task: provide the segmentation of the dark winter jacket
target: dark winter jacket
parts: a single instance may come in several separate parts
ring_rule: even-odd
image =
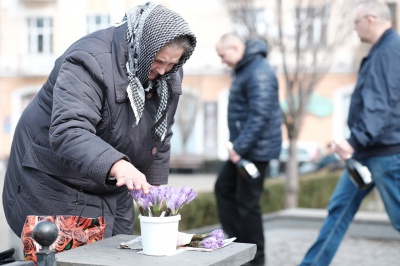
[[[247,41],[246,48],[243,58],[236,65],[233,72],[233,79],[229,94],[228,111],[228,124],[230,136],[230,140],[234,145],[234,150],[240,155],[245,158],[257,161],[267,161],[278,158],[280,153],[282,137],[281,130],[281,125],[282,121],[278,95],[278,83],[273,70],[266,60],[267,52],[267,48],[265,43],[261,41]]]
[[[168,130],[166,138],[161,142],[154,141],[151,132],[157,108],[157,93],[153,90],[147,94],[143,116],[138,126],[133,127],[135,118],[126,93],[128,82],[126,74],[127,45],[125,41],[126,23],[118,27],[112,27],[89,35],[76,42],[58,59],[47,81],[34,99],[24,111],[16,129],[4,185],[3,202],[7,220],[15,233],[19,236],[26,214],[71,214],[81,210],[77,204],[82,194],[93,195],[101,195],[105,202],[107,224],[112,226],[118,208],[129,210],[132,206],[132,199],[129,195],[126,186],[117,187],[106,182],[108,172],[113,164],[120,159],[128,160],[145,175],[150,184],[166,184],[169,171],[169,166],[171,129],[181,89],[182,72],[175,73],[168,81],[168,85],[172,92],[168,112]],[[120,217],[126,215],[127,223],[132,223],[133,209],[131,213],[120,213]],[[123,205],[117,203],[118,197],[122,198]],[[99,204],[98,200],[90,204]]]
[[[348,123],[351,133],[349,142],[355,150],[355,157],[360,158],[375,156],[395,154],[400,152],[400,61],[400,36],[393,30],[389,28],[381,37],[378,41],[371,49],[370,53],[363,60],[359,71],[358,80],[352,96],[348,119]]]

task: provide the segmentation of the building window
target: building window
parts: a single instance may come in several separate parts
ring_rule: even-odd
[[[28,50],[29,54],[51,54],[53,51],[53,45],[52,22],[52,18],[44,17],[37,18],[28,18]]]
[[[329,15],[327,6],[325,5],[323,6],[303,7],[296,8],[296,13],[297,23],[296,28],[299,35],[300,46],[304,48],[312,48],[316,45],[321,45],[326,48],[327,44],[327,31]]]
[[[87,33],[91,33],[98,30],[103,29],[110,26],[110,16],[108,15],[89,15],[91,16],[87,16]]]

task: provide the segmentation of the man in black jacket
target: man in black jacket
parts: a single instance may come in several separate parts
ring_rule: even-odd
[[[238,242],[253,243],[257,244],[257,251],[254,260],[248,264],[253,265],[264,265],[265,261],[264,247],[265,248],[260,201],[263,189],[264,178],[269,161],[279,157],[281,146],[281,111],[278,96],[278,82],[272,69],[266,60],[267,50],[265,42],[261,41],[249,41],[245,43],[235,34],[225,34],[216,45],[217,52],[223,62],[233,69],[233,79],[230,90],[228,108],[228,116],[229,140],[232,147],[228,150],[229,158],[220,172],[215,185],[215,190],[220,220],[224,231],[231,237],[236,237]],[[261,176],[249,182],[239,173],[236,165],[241,158],[252,161],[258,169]]]
[[[361,41],[373,44],[370,52],[363,60],[360,66],[358,80],[352,95],[348,119],[348,124],[351,134],[349,138],[334,145],[334,150],[343,160],[352,157],[358,160],[370,170],[374,185],[364,190],[355,186],[350,179],[349,173],[345,169],[330,200],[328,207],[328,215],[316,241],[307,253],[301,264],[302,265],[324,266],[329,265],[363,199],[375,186],[379,191],[391,222],[395,229],[400,231],[400,78],[400,36],[391,27],[391,13],[386,3],[375,0],[361,2],[357,7],[354,26]]]

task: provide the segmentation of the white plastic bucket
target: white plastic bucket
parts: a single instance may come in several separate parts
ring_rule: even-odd
[[[141,230],[143,253],[147,255],[161,256],[168,255],[172,255],[176,253],[178,230],[179,221],[181,217],[179,213],[178,215],[165,217],[151,217],[143,216],[139,215]]]

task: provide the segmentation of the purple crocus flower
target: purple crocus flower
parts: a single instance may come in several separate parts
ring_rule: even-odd
[[[143,197],[143,195],[145,195],[142,190],[133,190],[130,192],[134,200],[137,202],[138,200],[139,199]]]
[[[166,187],[165,190],[165,196],[167,199],[171,197],[173,196],[171,195],[176,195],[177,193],[176,189],[173,187]]]
[[[175,204],[175,208],[178,209],[179,209],[183,206],[182,205],[186,203],[186,195],[182,194],[178,194],[177,199]]]
[[[201,245],[203,248],[210,249],[214,249],[222,247],[223,243],[223,241],[221,244],[221,241],[217,240],[218,239],[214,236],[210,236],[201,241]]]
[[[209,234],[209,237],[215,237],[219,245],[222,246],[224,242],[224,233],[222,229],[217,229],[213,231]]]
[[[171,211],[171,213],[175,213],[177,211],[176,206],[177,204],[176,203],[178,200],[178,195],[176,194],[170,194],[169,197],[166,198],[167,208],[169,208]]]
[[[131,192],[132,197],[138,205],[147,211],[151,212],[151,215],[159,216],[164,211],[168,211],[164,214],[167,216],[173,215],[177,215],[182,207],[184,205],[188,203],[194,199],[198,195],[193,190],[187,187],[183,187],[178,190],[173,187],[152,186],[148,194],[144,194],[142,190],[135,190]],[[166,205],[169,210],[162,209]]]
[[[179,190],[179,194],[181,194],[185,195],[186,201],[185,199],[185,204],[186,204],[193,200],[197,195],[198,194],[194,192],[194,190],[189,188],[185,186],[184,186]]]
[[[213,231],[208,235],[213,236],[214,236],[218,239],[222,239],[223,241],[224,237],[224,233],[222,229],[217,229]]]
[[[154,206],[159,205],[160,205],[163,203],[165,196],[165,188],[160,186],[152,186],[149,191],[149,195],[151,196],[151,200]]]
[[[146,209],[148,209],[144,207],[146,206],[148,207],[149,203],[149,200],[147,195],[142,192],[144,191],[140,190],[134,190],[130,192],[133,198],[138,205],[138,206],[142,207]]]
[[[152,204],[148,198],[147,197],[143,197],[139,199],[138,198],[137,204],[145,210],[148,210],[149,208],[150,206],[151,208]]]
[[[143,215],[149,215],[149,210],[150,206],[152,206],[151,202],[149,199],[149,195],[144,194],[142,190],[134,190],[130,192],[134,200],[135,201],[139,208],[140,213]]]
[[[212,233],[202,234],[197,234],[193,235],[191,240],[189,244],[187,244],[187,246],[194,247],[198,247],[202,248],[213,249],[221,247],[224,245],[224,234],[222,229],[218,229],[211,232]]]
[[[183,186],[178,190],[172,187],[168,188],[165,193],[168,208],[171,210],[172,215],[174,215],[178,214],[181,208],[186,204],[193,200],[197,195],[193,190],[187,187]]]
[[[159,216],[162,212],[162,210],[165,200],[165,188],[160,186],[154,186],[152,187],[151,187],[147,196],[152,205],[151,212],[152,210],[153,215]]]
[[[177,198],[174,198],[175,206],[175,213],[177,214],[183,206],[183,205],[187,204],[194,199],[197,195],[193,190],[185,186],[182,186],[178,191],[174,190],[174,194],[177,194]]]
[[[185,186],[183,186],[179,189],[179,193],[181,194],[185,194],[186,195],[190,193],[192,189],[189,188]]]

